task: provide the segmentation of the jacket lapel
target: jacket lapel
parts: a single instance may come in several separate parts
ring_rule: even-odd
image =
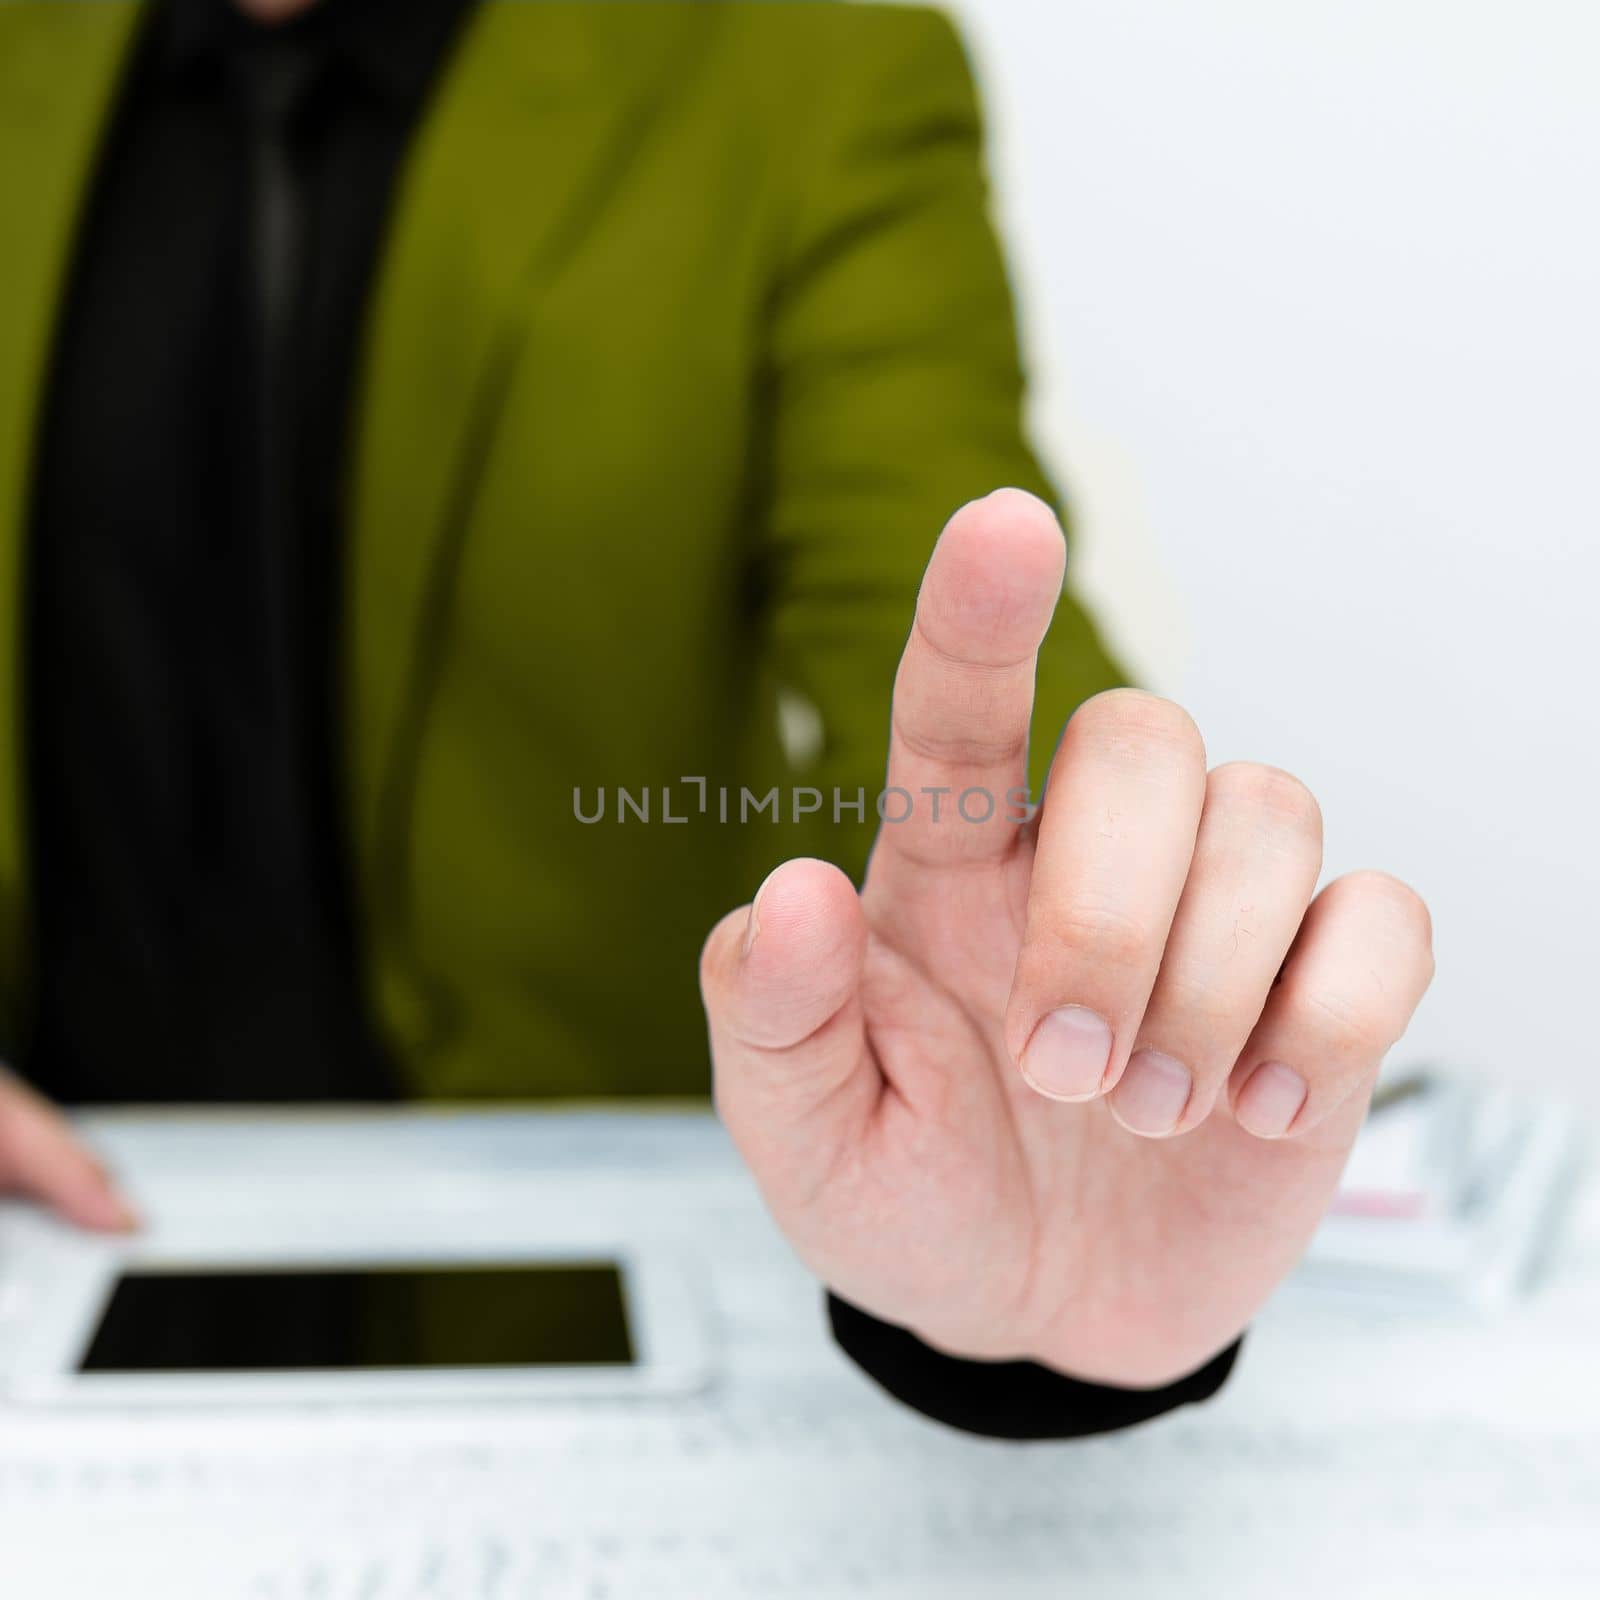
[[[428,694],[440,666],[454,573],[466,540],[475,489],[522,337],[522,318],[541,281],[562,264],[638,124],[645,84],[662,80],[600,53],[588,4],[506,4],[489,0],[471,19],[407,163],[369,327],[352,489],[352,537],[346,581],[345,720],[351,829],[373,934],[397,933],[406,909],[405,859],[417,752]]]
[[[66,5],[39,3],[0,6],[0,210],[4,213],[5,261],[0,306],[0,719],[0,978],[7,1033],[14,1033],[24,955],[24,806],[22,772],[23,554],[35,431],[49,348],[80,202],[138,8],[134,3]]]
[[[428,688],[437,670],[454,566],[466,536],[474,487],[519,344],[522,314],[542,279],[560,266],[640,125],[651,92],[672,80],[666,61],[601,49],[585,3],[514,4],[487,0],[469,21],[408,157],[369,317],[352,464],[344,664],[348,799],[357,864],[381,926],[404,909],[403,861],[416,749]],[[0,299],[0,709],[0,992],[19,977],[24,907],[20,602],[29,470],[41,387],[79,205],[140,3],[0,5],[0,6],[0,196],[7,210],[5,292]],[[15,990],[0,994],[0,1025],[14,1020]]]

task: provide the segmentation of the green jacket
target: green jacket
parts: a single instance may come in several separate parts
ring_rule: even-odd
[[[416,1092],[438,1097],[700,1093],[709,1078],[694,966],[705,931],[777,861],[800,851],[829,856],[859,875],[876,821],[892,678],[923,564],[942,522],[961,501],[1008,482],[1049,493],[1020,429],[1022,388],[1006,274],[986,213],[978,112],[960,45],[947,22],[925,10],[818,3],[487,3],[472,18],[408,156],[370,313],[350,459],[340,697],[347,824],[372,1005]],[[30,974],[19,601],[34,423],[77,212],[139,6],[129,0],[0,3],[0,535],[0,976],[7,1050],[25,1040]],[[1071,707],[1118,678],[1082,613],[1066,602],[1043,655],[1034,778]],[[797,768],[778,733],[779,693],[820,716],[820,743]],[[762,795],[782,785],[784,817],[719,822],[719,789]],[[866,793],[865,821],[832,820],[833,789]],[[651,794],[651,822],[617,815],[617,787]],[[791,785],[821,790],[822,813],[791,821]]]

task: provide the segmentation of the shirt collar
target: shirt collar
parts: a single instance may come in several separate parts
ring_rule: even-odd
[[[301,32],[331,55],[340,58],[382,94],[405,104],[421,99],[444,53],[447,41],[474,0],[320,0],[299,17],[276,27]],[[161,0],[156,30],[162,58],[169,70],[181,72],[264,29],[245,18],[231,0]]]

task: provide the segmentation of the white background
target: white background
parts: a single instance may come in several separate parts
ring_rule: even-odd
[[[988,105],[999,216],[1010,246],[1035,381],[1037,437],[1074,498],[1082,531],[1075,576],[1140,679],[1190,707],[1214,759],[1267,759],[1303,776],[1324,802],[1330,874],[1369,864],[1395,870],[1424,892],[1435,914],[1439,978],[1395,1061],[1436,1059],[1558,1092],[1600,1114],[1597,754],[1600,384],[1600,9],[1579,0],[1206,0],[956,0]]]

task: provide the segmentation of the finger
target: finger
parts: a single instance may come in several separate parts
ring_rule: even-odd
[[[1057,1099],[1089,1099],[1114,1085],[1127,1060],[1157,975],[1166,938],[1188,874],[1203,804],[1206,778],[1204,747],[1191,719],[1173,703],[1135,690],[1114,690],[1087,700],[1073,715],[1052,764],[1040,818],[1024,937],[1007,1012],[1005,1039],[1026,1080],[1039,1092]]]
[[[1193,859],[1129,1064],[1108,1100],[1109,1109],[1128,1130],[1155,1138],[1185,1131],[1205,1120],[1260,1016],[1314,892],[1321,865],[1321,813],[1309,789],[1284,771],[1248,763],[1230,763],[1210,773]]]
[[[710,1029],[717,1108],[762,1185],[811,1186],[876,1102],[882,1082],[865,1043],[860,992],[867,931],[856,891],[844,873],[822,861],[801,858],[781,865],[765,880],[750,908],[730,914],[711,932],[701,959],[701,986]]]
[[[914,622],[896,677],[883,822],[874,854],[874,874],[905,864],[921,869],[995,858],[1014,848],[1023,811],[1036,657],[1061,590],[1066,553],[1060,527],[1046,504],[1021,490],[1002,489],[960,508],[942,531],[922,582]]]
[[[1363,1105],[1386,1053],[1401,1036],[1432,977],[1431,923],[1424,903],[1408,886],[1382,873],[1359,872],[1334,881],[1313,902],[1278,983],[1232,1074],[1229,1089],[1234,1116],[1241,1128],[1261,1138],[1298,1137],[1315,1128],[1339,1108],[1358,1100]]]
[[[136,1216],[101,1163],[80,1143],[61,1113],[11,1074],[0,1077],[0,1187],[36,1199],[79,1226],[102,1231],[125,1231],[137,1226]]]

